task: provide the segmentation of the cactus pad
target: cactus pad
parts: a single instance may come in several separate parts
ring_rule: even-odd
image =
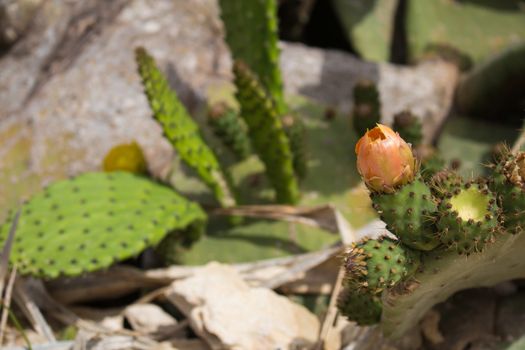
[[[266,173],[276,192],[276,200],[281,203],[294,203],[298,201],[299,191],[293,168],[293,159],[288,138],[284,132],[282,122],[273,102],[252,72],[243,62],[235,61],[234,66],[235,84],[237,88],[237,98],[241,106],[241,115],[246,122],[253,147],[265,165]]]
[[[447,193],[439,206],[439,210],[440,216],[437,222],[437,226],[440,231],[440,240],[447,246],[455,250],[461,254],[468,254],[481,251],[486,244],[494,241],[496,233],[501,231],[498,220],[500,211],[497,206],[495,198],[489,190],[483,185],[467,183],[463,186],[456,186],[452,191]]]
[[[493,171],[493,175],[489,182],[490,187],[494,192],[498,194],[500,203],[505,214],[504,220],[506,229],[512,233],[520,233],[524,230],[525,212],[525,175],[523,169],[525,169],[525,153],[521,152],[517,155],[513,155],[506,149],[501,156],[501,160],[497,163],[492,165]]]
[[[169,188],[138,176],[123,172],[112,173],[90,173],[56,183],[35,196],[22,207],[20,219],[11,255],[11,263],[17,264],[20,273],[49,278],[54,278],[61,275],[72,276],[106,267],[117,261],[136,255],[149,246],[155,245],[170,231],[183,228],[197,221],[204,221],[206,216],[199,206],[185,199]],[[5,241],[10,224],[10,219],[0,229],[0,240]]]
[[[383,194],[375,193],[371,194],[374,207],[378,212],[383,220],[387,223],[387,228],[397,236],[403,244],[416,249],[428,251],[435,248],[440,243],[437,235],[433,233],[434,216],[437,211],[437,206],[432,197],[430,189],[420,178],[416,178],[413,182],[403,186],[396,192],[389,194]]]
[[[222,207],[227,207],[235,205],[235,198],[229,187],[228,177],[223,172],[215,155],[201,137],[199,127],[193,120],[178,98],[176,93],[170,88],[166,79],[156,65],[154,59],[148,54],[144,48],[137,48],[135,52],[138,68],[149,103],[155,118],[161,125],[165,134],[176,150],[181,159],[190,167],[195,170],[200,177],[213,192]]]
[[[401,243],[386,237],[381,237],[377,239],[365,239],[357,243],[354,243],[345,256],[344,265],[346,270],[345,281],[345,285],[349,287],[354,287],[363,292],[368,292],[374,294],[379,293],[386,288],[391,287],[415,272],[420,262],[419,253],[411,250],[411,249],[400,244]]]
[[[141,148],[135,141],[131,143],[118,145],[112,148],[105,157],[103,163],[103,168],[105,172],[121,171],[125,171],[137,174],[143,174],[147,172],[147,164]]]
[[[306,131],[305,126],[301,119],[298,116],[289,114],[282,118],[283,126],[286,134],[288,138],[293,157],[293,166],[295,173],[299,179],[303,179],[306,177],[308,168],[308,156],[306,146]]]
[[[382,306],[380,297],[369,293],[364,293],[350,287],[345,287],[339,295],[337,303],[337,306],[340,312],[349,319],[360,325],[372,325],[378,323],[380,319],[382,311]]]

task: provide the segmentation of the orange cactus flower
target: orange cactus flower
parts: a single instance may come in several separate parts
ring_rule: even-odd
[[[416,161],[412,153],[411,146],[404,141],[399,135],[390,128],[384,125],[379,124],[371,130],[367,131],[363,137],[357,142],[355,149],[357,156],[357,167],[359,172],[369,189],[374,192],[393,193],[397,187],[411,182],[414,178],[417,171]]]

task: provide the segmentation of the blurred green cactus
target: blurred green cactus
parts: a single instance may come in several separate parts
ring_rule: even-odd
[[[235,84],[237,88],[237,98],[241,107],[241,116],[246,122],[254,149],[265,165],[267,175],[276,192],[276,200],[280,203],[296,203],[299,198],[299,190],[293,167],[293,158],[290,148],[290,143],[284,131],[281,119],[274,104],[249,68],[242,61],[235,61],[234,66]]]
[[[172,144],[180,157],[188,166],[195,170],[200,177],[212,191],[222,207],[234,206],[236,201],[229,184],[228,175],[224,173],[214,153],[204,141],[201,136],[199,126],[193,120],[175,93],[170,87],[166,79],[156,65],[154,59],[148,54],[144,48],[137,48],[135,52],[138,68],[147,97],[155,118],[161,125],[165,135]]]
[[[183,198],[170,188],[141,177],[125,172],[89,173],[53,184],[23,205],[11,254],[11,263],[16,264],[20,273],[47,278],[55,278],[59,276],[73,276],[107,267],[115,262],[135,256],[150,246],[154,246],[170,232],[206,220],[206,215],[198,205]],[[12,217],[0,228],[0,241],[6,240]]]
[[[221,17],[225,25],[226,41],[232,53],[233,59],[243,61],[254,73],[275,103],[279,117],[288,111],[284,98],[283,83],[279,63],[277,8],[277,0],[220,0]]]

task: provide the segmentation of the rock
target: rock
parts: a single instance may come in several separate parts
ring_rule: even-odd
[[[210,263],[204,268],[185,280],[174,282],[166,293],[166,298],[176,306],[188,317],[191,326],[195,333],[205,340],[212,349],[286,349],[313,344],[317,338],[319,330],[319,320],[305,308],[266,288],[251,288],[244,282],[242,278],[232,267],[215,263]]]
[[[231,91],[231,61],[222,37],[216,0],[160,0],[152,2],[144,0],[86,1],[64,1],[45,1],[39,7],[30,31],[0,60],[0,185],[0,220],[5,211],[50,182],[86,171],[100,170],[103,158],[114,145],[136,141],[143,149],[152,174],[163,179],[170,171],[173,151],[153,119],[136,72],[133,49],[143,45],[153,54],[190,111],[196,113],[212,90]],[[406,108],[411,108],[425,120],[427,138],[438,128],[448,111],[457,73],[452,65],[440,62],[409,68],[363,62],[352,56],[341,52],[309,48],[301,45],[282,43],[281,62],[287,93],[301,94],[344,111],[350,111],[352,84],[364,77],[379,82],[385,120],[389,122],[394,114]]]
[[[38,7],[41,4],[42,0],[8,0],[0,2],[0,52],[4,49],[8,48],[24,35],[31,23]]]
[[[176,330],[177,326],[177,320],[167,313],[161,308],[154,304],[133,304],[125,308],[123,315],[127,319],[133,329],[138,332],[143,334],[152,333],[161,333],[173,337],[173,330]]]

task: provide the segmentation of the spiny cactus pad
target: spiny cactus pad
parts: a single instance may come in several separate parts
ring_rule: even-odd
[[[496,199],[488,189],[483,185],[467,183],[463,186],[456,186],[450,192],[446,193],[439,206],[439,218],[436,225],[440,232],[440,240],[448,247],[455,250],[461,254],[467,254],[482,251],[486,244],[494,241],[495,235],[501,231],[498,220],[500,211],[496,204]]]
[[[365,239],[352,245],[347,252],[345,257],[344,264],[346,270],[345,285],[351,287],[374,294],[379,293],[386,288],[391,287],[405,278],[415,272],[420,263],[419,252],[414,251],[409,248],[404,246],[398,241],[385,237],[381,237],[377,239]]]
[[[489,186],[498,196],[503,210],[505,214],[504,216],[505,228],[512,233],[520,233],[524,230],[525,212],[525,175],[525,153],[521,152],[517,155],[513,155],[507,150],[503,152],[500,161],[492,165],[492,176],[489,180]]]
[[[249,68],[242,61],[236,61],[233,68],[237,90],[237,98],[241,106],[241,116],[246,121],[253,147],[265,165],[266,173],[276,192],[276,200],[281,203],[294,203],[298,201],[299,191],[293,168],[293,159],[288,138],[284,132],[282,122],[273,102],[268,96],[266,92]]]
[[[397,191],[391,194],[382,193],[375,193],[371,194],[374,207],[378,212],[383,220],[387,223],[387,228],[399,238],[401,242],[412,248],[427,251],[433,249],[440,244],[438,236],[433,233],[434,216],[437,211],[437,205],[432,197],[430,189],[420,178],[416,178],[413,182],[403,186]]]
[[[286,134],[288,138],[293,157],[293,166],[295,173],[299,179],[303,179],[306,177],[308,169],[308,155],[306,147],[306,130],[303,121],[296,115],[288,114],[282,118],[283,126]]]
[[[23,205],[11,255],[11,263],[16,265],[21,273],[48,278],[54,278],[62,275],[71,276],[107,267],[113,263],[136,255],[147,247],[157,244],[167,233],[176,229],[181,229],[197,221],[204,221],[207,217],[198,205],[187,200],[169,188],[144,178],[124,172],[112,173],[89,173],[53,184]],[[0,240],[5,242],[12,217],[0,229]]]
[[[337,306],[341,313],[345,316],[361,325],[372,325],[377,323],[380,321],[382,310],[381,298],[378,296],[370,293],[362,292],[355,288],[349,287],[345,287],[338,297]]]
[[[148,54],[144,48],[137,48],[135,52],[138,68],[147,97],[155,118],[161,125],[166,136],[172,144],[180,157],[186,164],[197,172],[200,177],[213,192],[222,207],[227,207],[235,205],[235,198],[229,186],[228,176],[223,172],[215,155],[201,137],[199,127],[193,120],[175,93],[170,87],[166,79],[156,65],[154,59]]]
[[[241,60],[245,62],[259,79],[275,103],[278,114],[283,115],[287,110],[284,97],[282,76],[279,67],[278,29],[277,18],[277,0],[252,0],[248,1],[230,0],[220,0],[221,17],[225,25],[226,33],[226,40],[230,48],[234,60]]]

